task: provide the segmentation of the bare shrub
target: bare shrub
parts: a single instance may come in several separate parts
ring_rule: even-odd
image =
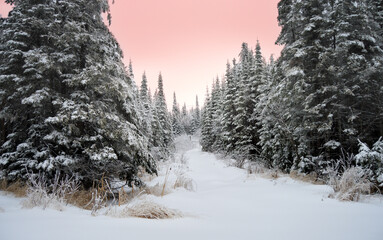
[[[362,169],[358,167],[352,167],[347,169],[340,178],[335,174],[330,175],[329,184],[333,187],[335,194],[329,197],[334,197],[342,201],[359,201],[361,194],[370,194],[373,186],[367,178],[364,173]]]
[[[116,204],[117,202],[115,195],[110,186],[108,179],[103,176],[100,181],[99,180],[97,186],[92,189],[91,194],[91,199],[87,205],[84,207],[89,207],[91,211],[91,216],[95,216],[98,214],[98,210],[107,206],[108,200],[110,203],[110,205]]]
[[[50,184],[48,183],[44,174],[28,174],[28,186],[26,198],[22,203],[25,208],[41,207],[44,209],[48,207],[54,208],[58,210],[62,211],[65,205],[67,205],[67,198],[71,196],[78,190],[79,186],[77,182],[71,178],[67,177],[61,178],[59,173],[56,174],[53,183]]]
[[[270,170],[268,169],[262,165],[256,162],[250,162],[249,164],[248,162],[246,169],[247,169],[247,173],[250,174],[263,174]]]

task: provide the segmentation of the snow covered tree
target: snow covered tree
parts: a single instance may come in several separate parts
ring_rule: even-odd
[[[235,127],[234,122],[234,118],[236,115],[236,108],[234,103],[235,99],[236,91],[236,84],[234,78],[234,73],[233,75],[234,68],[232,69],[228,61],[227,65],[225,77],[226,83],[226,88],[224,93],[223,106],[222,105],[223,113],[223,131],[222,135],[223,141],[223,151],[230,152],[234,150],[236,140],[234,137],[234,131]]]
[[[176,99],[176,95],[174,91],[173,98],[172,115],[172,129],[174,134],[177,135],[181,134],[183,131],[180,121],[181,121],[181,118],[179,106]]]
[[[192,122],[192,112],[190,112],[187,110],[186,103],[183,104],[180,120],[180,124],[183,131],[183,133],[188,134],[190,135],[194,133],[193,131]]]
[[[147,78],[145,72],[144,72],[142,76],[141,86],[140,87],[139,94],[139,98],[141,105],[143,119],[142,130],[147,137],[148,137],[151,142],[152,136],[152,128],[153,116],[151,102],[151,97],[148,88],[147,82]]]
[[[169,148],[173,141],[173,137],[171,119],[170,115],[168,111],[164,93],[163,82],[162,76],[160,72],[158,79],[158,88],[154,96],[153,109],[153,119],[152,128],[153,134],[152,138],[154,147],[157,147],[158,155],[160,159],[166,158],[170,152]]]
[[[192,117],[192,124],[191,129],[192,127],[192,132],[195,133],[200,127],[201,116],[200,111],[199,103],[198,98],[198,94],[196,97],[196,108],[191,111]]]
[[[200,142],[203,151],[213,151],[213,149],[214,139],[212,134],[213,130],[212,121],[213,123],[212,114],[212,107],[210,95],[208,89],[207,89],[206,93],[205,102],[204,106],[202,110],[201,123],[201,137]]]
[[[338,157],[342,148],[355,153],[358,145],[357,138],[361,138],[369,144],[381,134],[380,126],[382,121],[380,108],[382,96],[380,90],[382,82],[380,65],[382,52],[376,41],[376,30],[371,25],[371,18],[367,10],[367,1],[327,1],[312,0],[308,1],[280,1],[279,8],[279,22],[282,27],[282,31],[277,42],[285,45],[277,65],[281,68],[279,100],[286,107],[283,122],[287,123],[288,136],[285,142],[290,142],[292,147],[289,156],[291,165],[305,171],[315,171],[322,173],[328,163]],[[281,146],[287,146],[281,142],[275,142]]]
[[[101,13],[110,9],[106,0],[63,0],[59,1],[39,0],[16,1],[14,8],[0,26],[2,34],[0,38],[0,100],[1,104],[0,117],[1,121],[0,158],[1,177],[11,181],[26,178],[26,172],[44,172],[47,177],[52,179],[57,172],[75,176],[87,187],[104,176],[109,179],[118,178],[141,184],[136,172],[141,167],[150,173],[155,173],[155,164],[150,154],[147,136],[143,135],[138,127],[140,117],[135,105],[135,87],[121,60],[122,52],[118,44],[102,21]]]

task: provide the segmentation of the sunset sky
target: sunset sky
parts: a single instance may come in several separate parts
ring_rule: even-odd
[[[211,87],[212,81],[217,76],[221,77],[225,72],[227,60],[231,60],[238,57],[242,42],[247,42],[253,49],[258,38],[261,44],[263,55],[267,60],[272,53],[278,57],[281,47],[274,44],[280,30],[277,21],[277,0],[143,0],[115,0],[115,4],[111,4],[112,24],[110,28],[117,39],[124,53],[124,61],[126,65],[132,60],[136,83],[140,85],[142,74],[145,70],[152,93],[156,90],[159,71],[163,75],[165,91],[169,109],[172,103],[172,93],[176,92],[178,102],[182,105],[185,101],[189,108],[195,105],[195,96],[198,95],[202,107],[207,85]],[[0,14],[5,17],[10,8],[1,0],[0,5]]]

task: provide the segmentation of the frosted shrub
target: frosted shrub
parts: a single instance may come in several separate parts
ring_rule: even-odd
[[[263,165],[257,162],[248,162],[246,167],[248,174],[262,174],[269,171],[269,169],[268,169]]]
[[[67,177],[61,178],[59,172],[55,176],[53,183],[48,183],[45,176],[42,174],[28,174],[28,186],[26,199],[23,202],[23,207],[30,208],[37,207],[41,207],[44,209],[48,207],[54,208],[61,211],[64,209],[64,205],[67,205],[67,200],[77,192],[79,188],[79,184],[74,179]]]
[[[359,201],[361,194],[370,194],[372,185],[365,175],[363,169],[357,167],[353,167],[346,170],[340,178],[336,174],[332,174],[330,178],[329,183],[333,188],[335,193],[332,197],[334,197],[342,201]]]
[[[163,183],[158,183],[152,186],[147,186],[144,188],[144,192],[148,194],[150,194],[156,196],[163,196],[168,194],[171,193],[171,189],[167,186],[165,182]]]
[[[355,157],[357,165],[363,168],[368,179],[372,182],[376,184],[380,187],[383,187],[383,142],[381,137],[373,146],[371,149],[363,142],[359,141],[359,153]]]
[[[174,188],[185,188],[187,190],[192,191],[196,191],[196,184],[193,179],[188,176],[184,174],[179,174],[181,175],[178,175],[174,184]]]

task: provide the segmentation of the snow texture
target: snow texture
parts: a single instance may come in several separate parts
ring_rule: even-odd
[[[172,193],[159,197],[152,196],[151,200],[162,206],[182,212],[185,217],[172,219],[154,220],[138,218],[118,218],[100,215],[96,217],[91,216],[90,211],[82,210],[69,206],[62,212],[52,209],[41,210],[41,208],[21,209],[21,200],[8,195],[0,194],[0,239],[37,239],[42,240],[49,239],[118,239],[122,238],[137,239],[275,239],[313,239],[349,239],[363,239],[376,240],[381,239],[383,232],[381,218],[383,214],[383,203],[381,198],[375,197],[365,197],[362,202],[341,202],[327,197],[332,191],[329,186],[309,184],[295,181],[285,176],[275,180],[261,178],[259,175],[248,175],[245,170],[227,166],[224,161],[218,159],[213,154],[202,152],[199,146],[183,154],[187,165],[187,173],[196,183],[196,191],[190,191],[180,188],[174,189]],[[197,145],[197,140],[193,138],[193,144]],[[121,206],[122,210],[127,206]]]

